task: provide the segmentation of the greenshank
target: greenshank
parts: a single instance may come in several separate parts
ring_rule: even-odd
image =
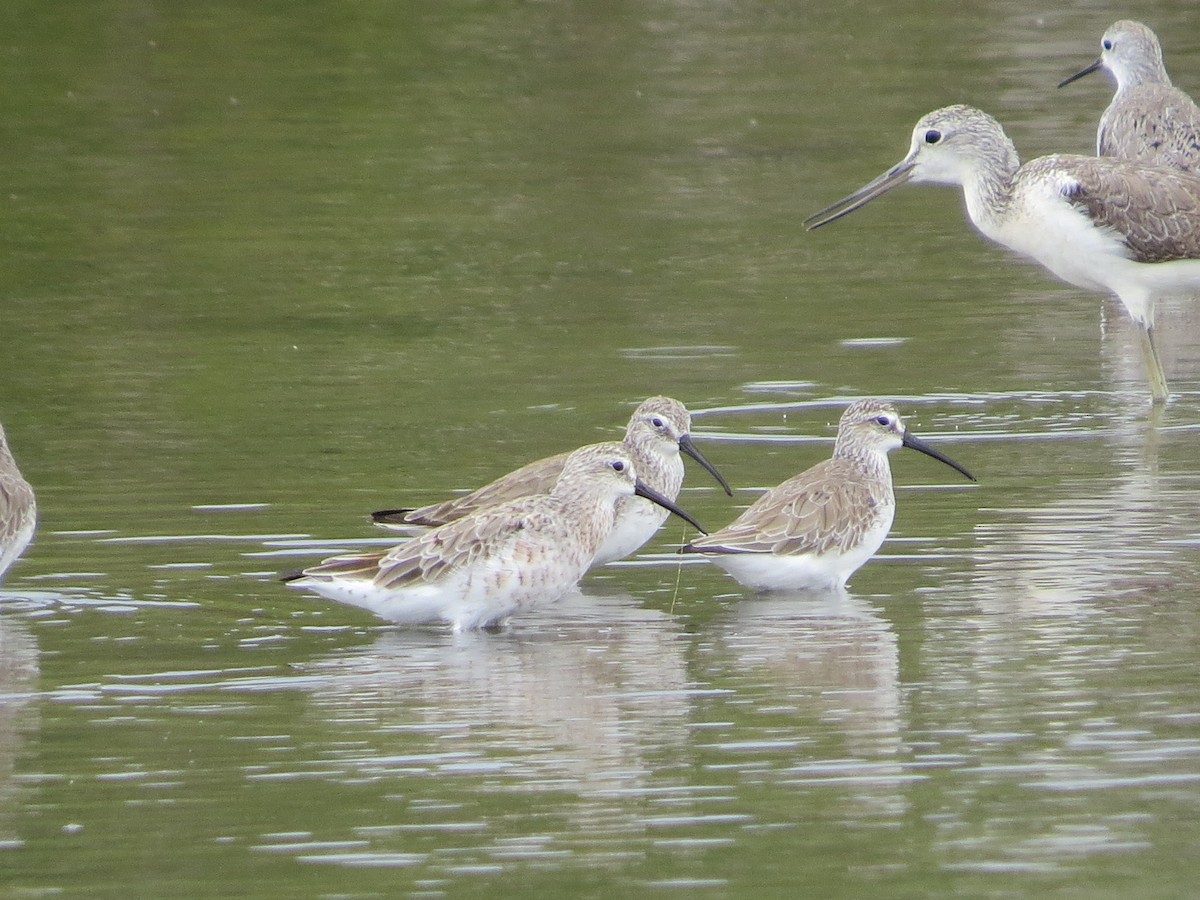
[[[1155,33],[1145,25],[1135,21],[1121,20],[1109,27],[1102,37],[1100,56],[1095,62],[1059,83],[1060,88],[1102,68],[1108,71],[1117,84],[1116,93],[1101,118],[1097,134],[1097,154],[1195,172],[1200,166],[1200,109],[1186,93],[1173,86],[1164,65],[1161,47]]]
[[[974,107],[954,105],[927,114],[915,125],[908,155],[899,163],[852,194],[805,220],[810,230],[835,221],[906,181],[961,187],[970,220],[984,236],[1041,264],[1061,279],[1080,288],[1116,295],[1138,326],[1152,400],[1159,404],[1168,398],[1167,384],[1154,340],[1155,300],[1168,296],[1193,296],[1200,291],[1200,177],[1169,168],[1103,157],[1052,154],[1021,165],[1016,148],[995,119]]]

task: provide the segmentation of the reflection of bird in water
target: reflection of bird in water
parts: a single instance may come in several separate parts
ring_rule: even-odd
[[[508,633],[497,635],[389,631],[368,647],[319,659],[310,666],[313,709],[335,730],[337,741],[350,737],[363,743],[361,753],[334,753],[332,763],[345,768],[347,776],[413,769],[412,754],[422,754],[431,794],[445,789],[435,781],[457,772],[486,771],[494,786],[517,791],[567,791],[586,800],[576,814],[630,816],[624,805],[654,781],[655,761],[686,743],[690,696],[682,636],[676,621],[660,611],[644,608],[630,597],[593,597],[574,593],[519,620]]]
[[[1076,479],[1061,483],[1052,494],[1041,493],[1038,504],[992,509],[989,521],[976,526],[975,533],[979,548],[973,568],[979,602],[994,609],[1040,616],[1055,612],[1079,612],[1079,604],[1177,581],[1171,570],[1190,563],[1171,542],[1195,538],[1195,497],[1185,482],[1172,491],[1168,477],[1149,469],[1142,458],[1134,458],[1127,473],[1100,483]]]
[[[792,767],[776,770],[774,777],[784,783],[802,783],[807,778],[839,777],[845,780],[850,797],[865,805],[894,807],[905,802],[899,788],[903,770],[895,756],[901,748],[902,721],[897,637],[889,624],[864,601],[841,591],[742,600],[711,625],[713,652],[707,655],[709,669],[701,673],[703,680],[734,688],[738,709],[771,712],[770,738],[785,741],[790,733],[780,726],[780,715],[785,715],[798,739],[799,749],[791,753]],[[753,749],[754,717],[738,716],[735,743]],[[720,734],[710,738],[720,746]]]
[[[730,666],[730,675],[767,691],[779,703],[814,709],[819,719],[844,726],[849,735],[884,735],[889,747],[899,728],[899,671],[897,638],[889,623],[878,616],[868,603],[845,592],[822,592],[811,594],[782,595],[741,601],[718,621],[715,640],[724,653],[716,656]]]
[[[37,707],[29,702],[37,695],[39,674],[39,652],[36,639],[22,619],[12,614],[0,613],[0,841],[13,840],[16,836],[13,812],[18,809],[22,786],[15,781],[16,763],[28,735],[37,728]]]

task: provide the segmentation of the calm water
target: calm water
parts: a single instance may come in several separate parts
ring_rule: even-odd
[[[611,894],[1154,897],[1191,895],[1200,876],[1200,603],[1200,308],[1182,302],[1159,311],[1172,405],[1152,416],[1131,327],[1116,305],[1056,284],[969,233],[953,192],[910,188],[813,235],[799,221],[899,160],[918,116],[944,103],[970,101],[999,116],[1025,154],[1088,150],[1111,89],[1097,77],[1058,93],[1052,85],[1090,60],[1109,22],[1134,13],[1159,30],[1176,83],[1200,92],[1200,29],[1189,3],[1084,4],[1056,14],[1033,2],[962,3],[932,13],[923,3],[156,4],[9,3],[4,22],[0,416],[41,505],[41,533],[0,594],[0,896],[606,896]],[[977,486],[915,453],[894,455],[900,507],[891,540],[842,597],[754,598],[710,565],[671,552],[687,534],[676,521],[639,557],[588,576],[577,594],[489,636],[390,628],[358,612],[282,588],[275,575],[340,548],[383,541],[364,514],[474,486],[537,456],[619,433],[634,403],[660,392],[690,405],[701,445],[740,491],[732,503],[694,470],[682,502],[714,528],[757,494],[827,454],[840,408],[857,395],[896,397],[912,426],[981,476]]]

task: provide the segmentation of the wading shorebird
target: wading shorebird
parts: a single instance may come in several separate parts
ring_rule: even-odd
[[[730,525],[686,545],[680,553],[701,553],[747,587],[760,590],[841,590],[850,576],[879,550],[891,527],[896,509],[888,453],[899,447],[909,447],[943,462],[974,482],[974,476],[957,463],[908,432],[892,403],[866,398],[850,405],[841,416],[833,456],[766,492]]]
[[[969,219],[984,236],[1041,264],[1061,279],[1082,289],[1115,294],[1137,324],[1153,402],[1166,402],[1168,388],[1154,340],[1154,301],[1165,296],[1193,296],[1200,291],[1200,177],[1176,170],[1110,158],[1059,154],[1041,157],[1022,165],[1014,145],[994,118],[970,106],[953,105],[927,114],[915,126],[908,155],[899,163],[846,198],[808,218],[804,224],[811,230],[839,219],[906,181],[962,187]]]
[[[1117,91],[1101,118],[1097,134],[1097,154],[1150,164],[1169,166],[1194,173],[1200,166],[1200,109],[1186,93],[1173,86],[1166,70],[1159,41],[1151,29],[1137,21],[1121,20],[1109,27],[1102,37],[1100,56],[1094,63],[1059,83],[1061,88],[1102,68],[1107,70],[1116,82]]]
[[[0,583],[4,580],[4,575],[32,540],[36,527],[36,504],[34,492],[19,470],[9,448],[4,430],[0,425]]]
[[[365,609],[392,622],[411,625],[444,622],[459,630],[496,627],[514,614],[561,597],[582,577],[613,527],[618,499],[636,494],[680,516],[703,533],[699,524],[670,500],[637,479],[633,459],[623,444],[612,442],[587,446],[569,455],[551,492],[503,502],[423,533],[405,543],[384,552],[337,556],[283,580],[293,587],[308,589],[330,599]]]
[[[724,478],[696,447],[690,436],[691,418],[685,406],[672,398],[657,396],[648,399],[639,405],[630,418],[622,443],[633,459],[639,476],[647,486],[672,501],[678,498],[684,477],[684,466],[679,452],[686,453],[709,472],[730,497],[733,493]],[[438,526],[474,513],[488,506],[516,498],[549,492],[561,474],[568,452],[533,462],[473,492],[444,502],[415,509],[383,510],[372,513],[373,521],[385,527],[413,525]],[[666,509],[640,497],[623,497],[618,501],[616,524],[598,552],[592,565],[597,566],[630,556],[652,538],[669,514]]]

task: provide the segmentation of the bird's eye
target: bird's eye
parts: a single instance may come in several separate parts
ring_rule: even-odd
[[[875,420],[878,424],[885,427],[890,426],[891,422],[890,418],[885,415],[880,415]]]
[[[625,471],[626,467],[625,462],[618,460],[611,462],[612,469],[617,472],[621,472]]]
[[[662,418],[658,417],[653,417],[651,420],[652,425],[656,428],[660,428],[664,427],[664,422]]]
[[[925,132],[924,139],[927,144],[937,144],[942,138],[941,132],[935,129],[930,129]]]
[[[1102,46],[1105,51],[1111,51],[1113,48],[1113,43],[1110,39],[1106,39],[1102,41]]]

